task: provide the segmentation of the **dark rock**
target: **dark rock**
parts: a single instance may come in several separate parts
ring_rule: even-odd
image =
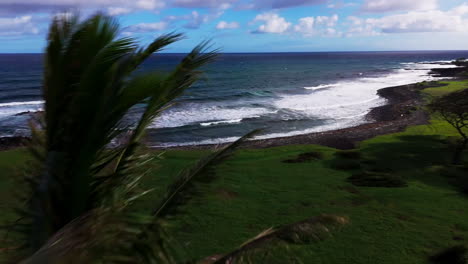
[[[11,149],[13,148],[25,146],[28,143],[29,139],[30,138],[17,136],[18,137],[4,137],[0,138],[0,151]]]
[[[390,188],[401,187],[406,187],[407,185],[405,181],[399,176],[390,174],[374,172],[360,172],[349,177],[347,180],[356,186],[367,187],[386,187]]]

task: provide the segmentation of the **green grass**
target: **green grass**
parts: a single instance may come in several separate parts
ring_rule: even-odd
[[[423,92],[434,97],[444,95],[453,92],[461,90],[468,88],[468,80],[465,80],[461,81],[444,81],[439,83],[446,84],[448,85],[446,86],[440,87],[428,88],[424,89]]]
[[[303,263],[357,263],[362,264],[427,263],[427,257],[445,248],[463,243],[459,238],[468,239],[468,198],[460,193],[445,175],[451,156],[451,150],[447,142],[448,137],[457,135],[456,131],[444,122],[434,119],[430,125],[411,127],[401,133],[381,136],[362,142],[352,160],[361,163],[364,171],[381,171],[400,176],[409,186],[400,188],[377,188],[352,186],[346,179],[356,171],[350,170],[334,170],[331,165],[337,157],[335,149],[312,145],[288,146],[265,149],[243,149],[215,169],[216,179],[211,184],[200,186],[202,193],[183,208],[183,212],[171,222],[170,231],[186,250],[187,258],[199,258],[229,251],[268,227],[293,222],[324,213],[348,216],[351,222],[324,242],[306,246],[295,246],[291,249],[303,258]],[[155,172],[146,179],[145,187],[156,188],[154,192],[147,196],[141,205],[145,209],[151,209],[166,185],[182,167],[192,164],[207,151],[169,151],[164,154],[164,159],[155,162]],[[10,190],[15,189],[10,180],[26,156],[23,150],[0,152],[0,172],[2,203],[9,200]],[[447,87],[425,89],[425,92],[435,96],[468,86],[468,82],[449,82]],[[302,163],[285,163],[281,161],[296,158],[299,154],[308,152],[323,152],[323,159],[316,159]],[[287,263],[283,260],[272,260],[267,263]],[[350,158],[342,154],[338,154],[340,159]]]

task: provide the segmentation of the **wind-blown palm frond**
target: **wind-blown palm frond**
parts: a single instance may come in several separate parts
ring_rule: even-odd
[[[295,223],[275,228],[271,228],[264,231],[255,237],[244,243],[237,249],[220,257],[212,261],[212,264],[254,263],[259,263],[259,258],[265,259],[275,253],[271,249],[290,244],[307,244],[323,240],[328,236],[332,230],[345,224],[348,222],[347,218],[331,215],[322,215]],[[263,254],[259,255],[259,251],[263,251]]]
[[[134,136],[131,140],[134,142],[140,141],[145,129],[149,124],[160,112],[160,110],[163,106],[177,97],[185,90],[199,79],[201,72],[199,68],[214,60],[217,55],[217,50],[211,50],[208,42],[203,42],[195,47],[181,62],[173,73],[169,75],[162,85],[166,89],[163,89],[154,93],[148,104],[147,108],[135,130]]]
[[[130,194],[133,190],[129,186],[136,186],[135,174],[128,171],[141,167],[140,165],[148,162],[150,160],[137,155],[139,145],[147,128],[155,117],[161,113],[165,106],[189,87],[198,79],[201,73],[198,68],[212,61],[216,56],[216,51],[209,51],[208,42],[203,42],[192,50],[182,61],[175,71],[163,80],[160,75],[145,75],[137,77],[127,84],[125,91],[130,91],[121,96],[122,100],[128,100],[128,98],[144,99],[142,95],[148,90],[150,93],[146,108],[136,127],[133,131],[130,139],[117,161],[114,172],[107,177],[107,181],[101,181],[103,184],[98,185],[100,197],[113,197],[113,199],[122,200],[121,195]],[[118,195],[116,186],[126,186],[123,191]],[[111,186],[107,189],[105,186]]]
[[[146,190],[138,190],[138,183],[145,174],[145,165],[152,157],[138,148],[145,130],[155,116],[174,98],[195,82],[200,73],[198,68],[214,59],[214,53],[208,50],[205,43],[197,46],[171,74],[147,73],[136,76],[132,73],[151,55],[183,37],[180,33],[171,33],[160,36],[145,48],[139,48],[133,38],[119,38],[119,25],[115,19],[101,14],[97,14],[82,22],[77,15],[57,16],[50,27],[45,58],[43,95],[45,100],[45,107],[44,123],[42,127],[32,129],[32,144],[30,150],[40,165],[35,174],[28,178],[30,192],[26,202],[29,208],[30,214],[22,224],[27,228],[23,228],[27,243],[28,251],[32,252],[38,249],[56,232],[75,219],[94,209],[121,206],[128,204]],[[128,130],[132,125],[124,122],[124,118],[129,110],[137,104],[142,104],[143,114],[133,129]],[[130,134],[130,140],[112,149],[108,146],[124,132]],[[190,80],[183,83],[179,80]]]
[[[153,218],[147,215],[129,213],[124,208],[104,208],[90,211],[69,223],[57,232],[38,250],[30,257],[21,263],[26,264],[47,263],[56,264],[67,263],[71,264],[92,263],[153,263],[176,264],[178,253],[170,244],[171,239],[163,232],[155,228],[143,235],[142,230],[151,223]]]
[[[152,54],[161,51],[165,47],[184,38],[184,35],[180,33],[176,33],[172,32],[173,33],[164,34],[159,37],[150,44],[145,48],[140,49],[134,57],[133,63],[133,67],[136,68],[137,67],[143,62]]]

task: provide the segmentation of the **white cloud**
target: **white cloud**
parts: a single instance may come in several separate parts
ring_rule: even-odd
[[[332,16],[326,16],[308,17],[300,18],[298,23],[294,27],[294,31],[302,34],[305,36],[321,35],[325,35],[330,36],[338,34],[338,31],[333,28],[337,25],[339,18],[336,14]]]
[[[305,17],[299,19],[299,23],[293,27],[296,32],[308,33],[310,33],[314,32],[315,20],[315,18],[313,17]]]
[[[219,29],[234,29],[239,28],[239,23],[235,22],[231,22],[221,21],[217,24],[216,28]]]
[[[127,14],[133,11],[133,10],[129,8],[117,7],[110,7],[107,9],[107,13],[112,16],[123,15],[123,14]]]
[[[380,18],[373,18],[363,19],[355,17],[348,17],[348,20],[350,27],[347,34],[354,35],[374,35],[384,33],[405,33],[428,32],[461,32],[468,31],[468,20],[465,15],[468,15],[468,5],[464,4],[448,11],[433,10],[425,11],[414,11],[402,14],[385,16]]]
[[[463,4],[454,8],[450,11],[453,15],[458,16],[463,16],[467,14],[468,14],[468,4],[466,3]]]
[[[198,29],[202,24],[206,23],[212,19],[212,16],[208,14],[201,14],[196,11],[192,11],[191,16],[190,14],[187,18],[188,22],[185,26],[186,28],[193,29]]]
[[[438,5],[437,0],[365,0],[361,9],[362,11],[367,12],[383,12],[404,11],[408,11],[433,10],[437,9]]]
[[[260,21],[265,23],[261,25],[260,25],[256,31],[253,32],[257,33],[283,33],[287,31],[291,26],[292,24],[288,22],[282,17],[275,13],[264,13],[256,16],[253,22],[257,22]]]
[[[30,34],[39,34],[39,29],[34,22],[32,16],[20,16],[22,17],[6,18],[0,18],[0,36],[12,36]]]
[[[174,23],[180,21],[186,21],[186,23],[183,27],[190,29],[198,29],[202,24],[207,23],[213,20],[218,18],[223,15],[225,11],[220,9],[216,10],[212,10],[208,13],[203,14],[198,12],[199,11],[192,11],[190,14],[177,16],[167,16],[164,20],[170,23]]]
[[[320,25],[324,25],[329,27],[333,27],[336,26],[337,23],[339,18],[338,15],[335,14],[335,15],[329,17],[325,16],[320,16],[316,17],[316,23]]]

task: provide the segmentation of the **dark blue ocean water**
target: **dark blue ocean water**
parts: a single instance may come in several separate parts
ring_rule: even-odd
[[[177,104],[163,113],[153,124],[150,134],[152,145],[175,145],[226,142],[230,141],[252,129],[265,128],[262,138],[286,136],[353,126],[366,122],[364,117],[372,107],[385,104],[385,100],[375,95],[378,89],[386,87],[435,79],[428,75],[430,69],[437,67],[453,67],[446,63],[460,57],[468,57],[468,51],[426,51],[422,52],[362,52],[222,54],[216,62],[206,67],[204,78],[177,100]],[[42,54],[0,54],[0,136],[23,135],[28,133],[27,122],[29,116],[21,113],[40,110],[42,103],[41,92]],[[149,59],[140,70],[145,71],[167,71],[174,67],[182,58],[183,54],[159,54]]]

